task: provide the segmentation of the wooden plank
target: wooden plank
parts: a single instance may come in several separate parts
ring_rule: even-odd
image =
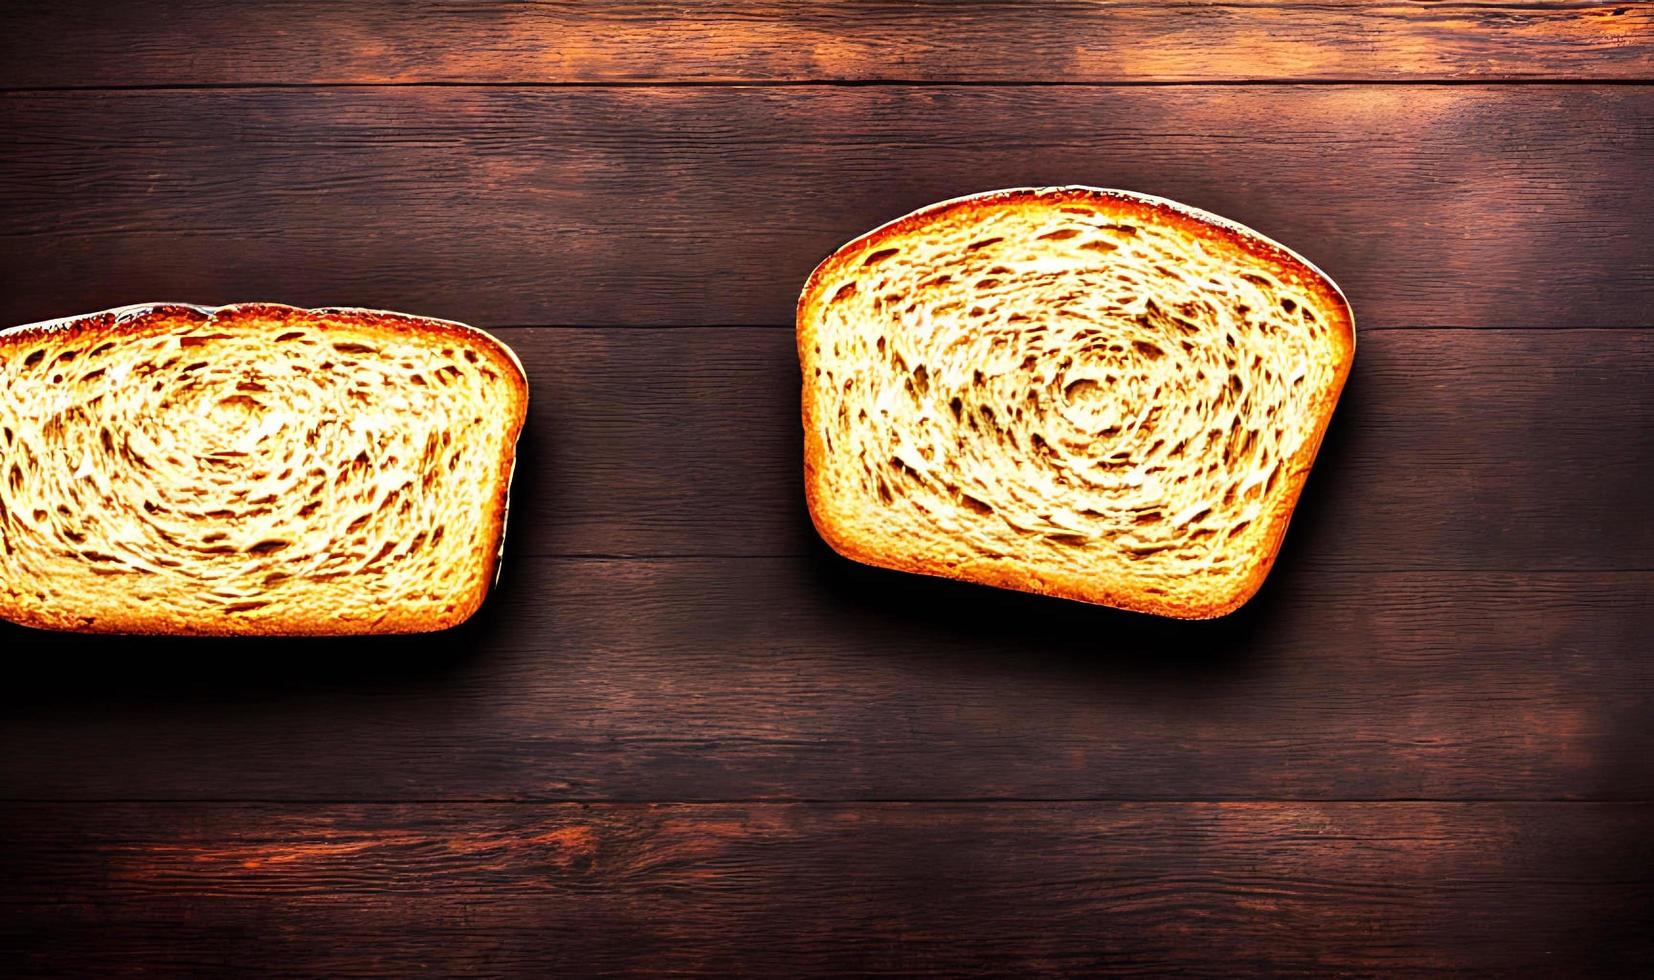
[[[1641,805],[1091,804],[1082,805],[710,806],[225,806],[3,807],[8,893],[0,934],[8,975],[499,976],[930,974],[1359,975],[1638,976],[1654,965],[1654,806]]]
[[[1324,570],[1469,569],[1647,569],[1654,550],[1654,522],[1647,521],[1647,461],[1654,458],[1654,334],[1641,331],[1396,331],[1363,333],[1354,371],[1286,539],[1281,564]],[[524,360],[534,391],[515,482],[507,550],[514,556],[811,555],[821,548],[803,505],[798,369],[791,330],[744,329],[579,330],[513,329],[500,332]]]
[[[0,96],[0,125],[11,137],[0,158],[0,322],[15,323],[148,299],[277,299],[304,305],[371,305],[488,324],[788,325],[798,290],[812,266],[847,238],[918,206],[964,193],[1017,184],[1087,182],[1161,194],[1241,220],[1304,252],[1347,288],[1362,326],[1644,327],[1654,321],[1654,246],[1643,221],[1654,209],[1654,182],[1632,179],[1654,161],[1654,88],[1639,86],[1328,86],[1171,87],[825,87],[550,89],[401,88],[39,93]]]
[[[252,643],[83,638],[0,629],[12,672],[0,708],[0,793],[10,800],[399,800],[1556,799],[1654,799],[1654,657],[1654,574],[1347,574],[1283,567],[1255,601],[1227,620],[1190,624],[873,570],[822,554],[787,560],[515,561],[500,592],[465,628],[431,637]]]
[[[1145,82],[1247,79],[1649,79],[1654,73],[1654,5],[1638,0],[1610,3],[1144,3],[994,2],[963,4],[906,3],[660,2],[481,4],[377,2],[341,4],[313,0],[262,6],[197,0],[109,5],[88,0],[13,7],[0,46],[0,86],[310,83],[613,83],[647,81],[752,82],[814,80]]]
[[[1654,459],[1654,333],[1635,331],[1397,331],[1363,333],[1353,374],[1286,541],[1282,562],[1322,569],[1640,569],[1654,552],[1654,524],[1646,519],[1648,460]],[[800,555],[819,549],[803,505],[796,355],[791,330],[513,330],[501,332],[524,360],[535,391],[519,469],[508,547],[526,555]]]

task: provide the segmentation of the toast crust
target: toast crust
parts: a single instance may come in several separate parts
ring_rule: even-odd
[[[395,607],[373,620],[340,621],[325,602],[284,615],[263,615],[255,619],[228,617],[214,621],[161,614],[137,614],[130,610],[103,613],[89,626],[76,610],[35,608],[0,595],[0,618],[27,627],[64,632],[162,636],[331,636],[421,633],[449,629],[473,616],[498,579],[517,442],[526,419],[529,385],[521,362],[510,348],[484,331],[456,322],[364,308],[299,308],[276,303],[252,302],[212,307],[172,302],[127,305],[94,313],[28,324],[0,331],[0,354],[35,342],[98,342],[131,338],[171,329],[179,325],[277,328],[290,325],[321,332],[332,330],[418,336],[435,341],[449,341],[486,358],[497,367],[509,393],[510,428],[499,466],[498,488],[489,504],[484,545],[475,556],[481,571],[463,593],[455,596],[453,611],[430,614]]]
[[[1239,608],[1257,593],[1274,564],[1288,525],[1353,363],[1355,338],[1353,314],[1342,291],[1329,277],[1295,252],[1236,222],[1166,199],[1120,190],[1071,185],[1004,189],[939,202],[893,220],[846,243],[816,267],[803,288],[796,309],[796,334],[803,377],[802,416],[805,449],[804,480],[807,506],[818,533],[840,555],[871,566],[1005,588],[1173,618],[1196,620],[1221,617]],[[1288,481],[1269,514],[1263,546],[1252,554],[1250,574],[1227,591],[1185,600],[1089,581],[1083,576],[1033,568],[1010,561],[978,560],[949,565],[876,548],[839,523],[822,504],[826,449],[820,437],[816,387],[808,382],[827,282],[893,241],[944,216],[965,218],[1006,209],[1043,209],[1062,204],[1083,205],[1115,218],[1165,224],[1224,249],[1238,252],[1268,267],[1280,279],[1314,295],[1334,317],[1332,334],[1339,348],[1334,382],[1321,392],[1315,402],[1313,431],[1290,461]]]

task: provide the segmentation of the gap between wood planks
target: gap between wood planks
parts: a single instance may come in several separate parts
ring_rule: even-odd
[[[872,79],[780,80],[492,81],[333,82],[234,82],[99,84],[0,87],[0,95],[20,95],[66,93],[260,91],[383,89],[656,89],[872,88],[887,87],[944,88],[1145,88],[1382,86],[1387,87],[1527,86],[1640,86],[1654,83],[1654,78],[1434,78],[1300,78],[1290,77],[1273,78],[1182,80],[1131,79],[1102,81],[1076,80],[1009,80],[967,79],[937,80],[895,77]]]
[[[639,323],[594,325],[577,323],[511,324],[479,324],[470,324],[489,331],[522,330],[730,330],[789,331],[796,329],[794,324],[653,324]],[[1654,329],[1654,320],[1646,324],[1611,326],[1603,327],[1583,325],[1544,326],[1509,325],[1415,325],[1401,324],[1358,326],[1358,339],[1360,334],[1399,331],[1467,331],[1488,332],[1511,331],[1547,331],[1556,332],[1601,331],[1636,332]]]
[[[981,797],[938,798],[756,797],[718,799],[590,798],[456,797],[366,798],[180,798],[158,797],[64,798],[0,798],[0,811],[8,807],[75,807],[109,805],[200,807],[223,806],[265,806],[285,808],[364,806],[485,806],[539,808],[589,807],[624,808],[674,807],[707,808],[738,806],[765,807],[856,808],[954,806],[1048,807],[1137,806],[1201,806],[1270,807],[1286,805],[1319,806],[1475,806],[1488,805],[1590,807],[1632,807],[1654,805],[1654,798],[1592,799],[1557,797],[1374,797],[1367,798],[1214,796],[1169,798],[1112,796],[1092,797]]]
[[[1442,575],[1446,574],[1467,576],[1500,574],[1632,575],[1654,573],[1654,568],[1543,568],[1539,567],[1493,568],[1386,567],[1353,569],[1341,571],[1343,575]],[[796,553],[756,554],[733,554],[559,553],[526,555],[537,560],[577,563],[582,562],[665,562],[791,560],[801,557]]]

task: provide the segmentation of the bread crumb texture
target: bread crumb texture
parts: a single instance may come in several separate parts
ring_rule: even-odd
[[[803,374],[807,493],[812,516],[823,537],[842,554],[870,564],[1037,592],[1180,618],[1221,616],[1247,601],[1267,574],[1354,356],[1353,318],[1338,287],[1298,256],[1239,225],[1163,200],[1117,191],[1072,187],[1004,191],[936,204],[847,244],[816,269],[800,300],[797,328]]]
[[[63,630],[157,634],[347,634],[427,631],[458,624],[478,608],[497,568],[515,441],[526,413],[527,384],[515,356],[496,339],[462,325],[363,310],[302,310],[269,304],[203,308],[159,304],[14,329],[0,334],[0,573],[0,616],[26,625]]]

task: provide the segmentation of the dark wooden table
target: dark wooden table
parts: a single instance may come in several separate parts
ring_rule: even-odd
[[[65,2],[9,5],[0,18],[0,321],[9,324],[151,299],[374,306],[463,320],[495,330],[519,352],[534,383],[502,588],[472,622],[445,635],[368,641],[158,642],[0,631],[0,975],[301,975],[934,972],[1613,974],[1654,970],[1654,3],[567,3]],[[848,237],[923,203],[998,186],[1065,182],[1132,187],[1230,215],[1306,253],[1348,289],[1362,338],[1354,374],[1271,581],[1229,619],[1192,625],[869,570],[835,557],[813,535],[803,505],[791,305],[810,267]]]

